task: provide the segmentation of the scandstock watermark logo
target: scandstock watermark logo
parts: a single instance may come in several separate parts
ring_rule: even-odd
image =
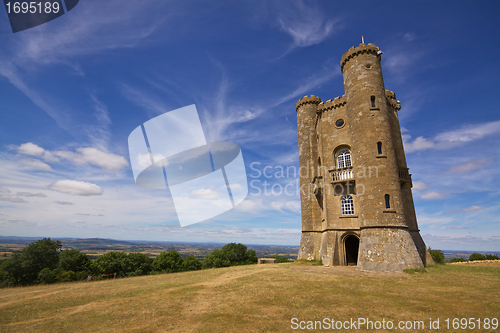
[[[195,105],[190,105],[161,115],[149,120],[132,131],[128,139],[130,159],[135,181],[138,186],[148,189],[169,189],[173,200],[181,227],[206,220],[228,211],[244,200],[248,194],[246,171],[240,147],[234,143],[224,142],[215,142],[207,143]]]
[[[250,195],[258,196],[262,195],[267,196],[278,196],[282,195],[308,197],[327,194],[337,196],[353,194],[363,195],[367,191],[363,181],[369,178],[378,178],[379,174],[378,166],[359,166],[355,168],[351,166],[343,168],[317,166],[313,166],[308,163],[298,168],[294,166],[265,166],[264,168],[260,162],[252,162],[250,165],[251,172],[248,177],[253,178],[250,182]],[[303,179],[302,183],[299,178]]]
[[[79,0],[59,0],[45,1],[47,0],[39,1],[18,1],[4,0],[4,3],[13,33],[21,31],[35,27],[55,19],[63,15],[73,9],[78,4]]]

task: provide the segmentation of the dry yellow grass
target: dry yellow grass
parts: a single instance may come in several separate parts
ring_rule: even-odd
[[[430,318],[441,318],[441,324],[445,318],[500,318],[500,266],[450,265],[427,268],[429,272],[391,278],[383,277],[339,275],[290,268],[298,264],[274,264],[245,266],[181,273],[92,282],[69,283],[53,285],[0,289],[0,331],[5,332],[229,332],[280,332],[291,331],[291,318],[302,320],[321,320],[326,317],[341,320],[363,317],[373,320],[423,320],[427,325]]]

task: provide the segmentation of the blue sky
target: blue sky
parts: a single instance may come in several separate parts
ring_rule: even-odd
[[[5,12],[0,14],[0,234],[6,236],[91,237],[137,240],[228,242],[299,245],[301,225],[299,197],[295,190],[277,195],[280,187],[296,188],[297,178],[291,173],[280,178],[279,167],[298,167],[297,130],[295,104],[300,97],[313,94],[327,100],[344,94],[339,62],[345,51],[361,42],[361,36],[380,47],[386,88],[395,92],[402,105],[400,113],[408,165],[413,176],[415,205],[421,233],[428,246],[441,249],[500,251],[500,151],[500,115],[497,89],[500,85],[499,1],[385,1],[377,3],[370,1],[154,1],[82,0],[72,11],[49,23],[13,35]],[[196,103],[207,141],[229,141],[241,146],[249,181],[255,181],[246,200],[234,209],[208,221],[179,228],[172,201],[165,191],[143,189],[135,185],[128,155],[127,137],[134,128],[159,114]],[[263,193],[265,181],[275,188],[275,194]],[[273,177],[257,176],[267,166]]]

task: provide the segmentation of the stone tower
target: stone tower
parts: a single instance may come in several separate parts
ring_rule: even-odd
[[[298,259],[320,259],[326,265],[357,265],[358,269],[368,271],[401,271],[406,268],[422,268],[432,260],[419,233],[411,190],[412,182],[406,162],[398,116],[398,111],[401,107],[392,91],[385,90],[380,62],[382,52],[373,44],[363,43],[344,54],[341,61],[341,70],[343,74],[345,95],[325,102],[316,96],[304,97],[297,102],[298,134],[301,192],[302,232]]]

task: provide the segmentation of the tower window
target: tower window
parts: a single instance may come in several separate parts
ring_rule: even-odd
[[[389,194],[385,194],[385,203],[386,209],[392,208],[390,206],[390,196]]]
[[[374,108],[376,107],[375,100],[375,96],[371,96],[371,107]]]
[[[349,150],[345,149],[345,150],[340,151],[337,156],[337,160],[338,168],[344,168],[351,167],[352,165],[351,159],[351,155]]]
[[[351,195],[345,195],[341,197],[341,207],[342,215],[354,215],[354,210],[353,199]]]
[[[335,126],[339,128],[343,126],[344,124],[344,120],[342,119],[338,119],[335,124]]]
[[[377,150],[379,155],[382,155],[382,142],[377,142]]]

